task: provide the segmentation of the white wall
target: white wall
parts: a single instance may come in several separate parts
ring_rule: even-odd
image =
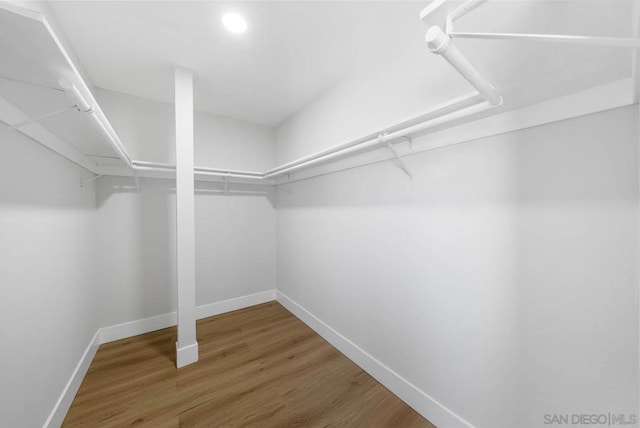
[[[98,213],[99,271],[98,277],[102,284],[100,302],[102,327],[175,311],[176,296],[175,283],[175,186],[172,182],[173,192],[169,190],[169,181],[140,179],[141,193],[137,194],[131,178],[103,177],[97,180],[96,192]]]
[[[98,180],[97,191],[99,224],[100,262],[102,325],[107,326],[171,312],[176,307],[175,264],[175,180],[140,179],[141,191],[137,194],[130,178],[104,177]],[[196,304],[202,305],[268,290],[275,289],[275,210],[272,204],[273,190],[244,185],[232,185],[229,197],[222,194],[222,185],[217,183],[196,183]]]
[[[0,420],[3,426],[42,426],[49,415],[97,328],[175,311],[175,184],[173,180],[141,179],[141,193],[136,193],[131,178],[103,177],[80,188],[80,183],[93,175],[28,139],[12,133],[3,133],[0,140],[0,291],[0,333],[3,343],[0,371],[3,387],[0,393]],[[196,186],[196,258],[197,304],[202,305],[275,288],[276,224],[273,190],[249,185],[231,185],[229,196],[221,195],[222,184],[199,182]],[[272,129],[199,113],[196,126],[197,156],[200,165],[260,169],[272,166],[275,152]],[[105,98],[110,97],[114,126],[137,159],[171,162],[173,113],[171,106],[100,91]]]
[[[274,166],[275,158],[275,134],[273,128],[207,113],[195,112],[194,119],[195,125],[195,165],[202,167],[255,170],[262,171]],[[159,102],[98,88],[95,93],[97,99],[133,159],[138,160],[175,164],[175,148],[174,109],[173,104]]]
[[[247,295],[276,288],[276,217],[274,189],[247,185],[231,185],[230,197],[219,195],[223,185],[196,183],[196,305],[202,305],[235,297]]]
[[[363,72],[357,72],[342,80],[296,112],[276,127],[277,143],[277,163],[282,164],[323,149],[350,141],[380,130],[397,122],[416,116],[419,112],[426,111],[457,96],[462,96],[472,92],[472,88],[465,83],[460,85],[461,78],[449,72],[448,65],[444,62],[436,62],[429,71],[444,74],[442,83],[435,89],[425,84],[425,68],[399,61],[397,62],[384,62]],[[457,81],[458,85],[447,84]]]
[[[411,182],[391,161],[296,183],[278,194],[278,289],[387,366],[476,427],[544,427],[544,414],[620,412],[638,413],[638,107],[628,107],[423,153],[406,159],[416,178]],[[321,124],[339,142],[354,136],[355,129],[374,125],[362,114],[351,121],[329,111],[320,99],[279,127],[279,160],[283,161],[323,147],[314,130]]]
[[[0,419],[2,426],[25,427],[42,426],[99,325],[96,313],[98,284],[95,272],[95,256],[99,243],[94,238],[95,220],[95,190],[92,183],[81,189],[80,182],[92,175],[29,139],[9,132],[3,132],[0,137],[0,335],[2,342],[0,361],[0,378],[2,382],[0,393]]]
[[[103,281],[101,300],[103,325],[111,325],[175,311],[176,298],[175,279],[175,180],[141,179],[141,192],[136,194],[132,178],[104,177],[98,180],[97,195],[100,241],[100,277]],[[229,196],[224,196],[222,183],[196,183],[196,304],[202,305],[268,290],[275,289],[276,219],[274,204],[274,190],[257,186],[231,184]],[[270,128],[203,113],[196,113],[195,124],[196,165],[203,166],[262,170],[272,166],[275,158],[274,131]],[[174,163],[173,106],[100,89],[98,97],[118,134],[135,159]]]

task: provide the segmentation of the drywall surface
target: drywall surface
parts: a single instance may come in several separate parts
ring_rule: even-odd
[[[413,182],[391,161],[294,183],[278,192],[278,289],[342,335],[465,420],[478,427],[545,427],[545,415],[566,414],[638,413],[638,110],[636,105],[453,146],[404,158],[415,175]],[[279,160],[287,160],[292,152],[311,152],[320,140],[302,140],[306,123],[323,122],[344,140],[354,126],[311,108],[279,129]]]
[[[97,200],[101,238],[100,277],[104,279],[102,305],[103,325],[111,325],[175,311],[176,295],[175,244],[176,204],[174,180],[142,179],[140,193],[136,193],[132,178],[103,177],[98,180]],[[197,183],[196,188],[196,290],[197,306],[275,288],[275,225],[274,190],[266,187],[231,184],[225,196],[223,183]],[[197,166],[221,167],[248,170],[263,170],[273,166],[275,159],[274,130],[270,128],[203,113],[195,113],[195,158]],[[139,98],[99,89],[97,95],[117,132],[135,159],[174,163],[175,140],[173,105]]]
[[[98,283],[95,273],[95,261],[97,242],[93,239],[96,222],[95,209],[95,190],[92,183],[80,188],[80,182],[91,174],[27,138],[11,132],[3,132],[0,138],[0,334],[2,340],[2,355],[0,359],[0,376],[2,383],[0,394],[0,424],[9,427],[35,427],[43,425],[99,325],[96,313]]]
[[[340,79],[277,126],[276,130],[278,143],[277,162],[281,164],[323,149],[350,141],[372,133],[377,133],[401,121],[415,117],[453,99],[476,92],[471,85],[442,58],[430,52],[424,38],[428,26],[415,25],[420,9],[427,3],[410,2],[401,4],[388,22],[404,23],[386,42],[375,45],[375,52],[388,52],[378,56],[378,61],[367,61]],[[631,77],[629,54],[622,49],[597,49],[571,44],[555,44],[551,50],[548,44],[529,43],[523,48],[522,44],[509,41],[459,39],[454,43],[482,76],[497,87],[505,102],[503,109],[510,110],[567,95]],[[576,19],[575,3],[538,1],[495,1],[476,9],[455,23],[457,31],[486,31],[496,17],[509,17],[499,20],[503,32],[565,34],[571,24],[573,34],[589,34],[596,24],[613,24],[608,35],[618,37],[630,37],[632,20],[620,18],[635,16],[630,1],[599,1],[581,2],[578,7],[580,19]],[[384,31],[371,24],[371,32]]]
[[[205,167],[252,170],[262,171],[273,167],[275,162],[275,134],[273,128],[207,113],[194,112],[195,166]],[[95,96],[133,159],[137,160],[175,164],[175,133],[174,108],[173,104],[159,102],[98,88],[95,92]]]
[[[175,184],[171,193],[169,183],[162,180],[140,180],[141,192],[137,194],[131,178],[103,177],[97,180],[96,190],[98,211],[99,277],[102,284],[100,300],[101,326],[108,326],[174,311],[176,300],[175,277],[175,221]]]
[[[175,239],[176,235],[176,201],[174,180],[140,179],[140,193],[136,193],[133,178],[101,177],[97,185],[97,200],[101,249],[100,270],[103,283],[101,303],[102,325],[112,325],[175,311],[176,301]],[[222,183],[198,183],[196,187],[196,304],[202,305],[275,288],[275,225],[274,190],[256,186],[231,184],[227,196]],[[275,136],[272,128],[204,113],[195,112],[195,166],[221,167],[248,170],[262,170],[273,166],[275,159]],[[174,106],[102,89],[96,89],[96,95],[122,141],[135,160],[175,163]]]
[[[450,100],[455,96],[462,96],[472,92],[472,88],[453,84],[459,77],[449,72],[448,65],[444,61],[433,64],[407,65],[405,61],[389,62],[382,61],[377,67],[369,68],[364,72],[357,72],[342,79],[276,127],[277,145],[277,164],[279,165],[327,148],[348,142],[379,131],[400,121],[408,119]],[[437,89],[425,84],[424,69],[443,77]],[[423,36],[418,36],[416,40],[423,44]],[[452,92],[452,87],[457,88],[458,92]],[[410,62],[418,60],[414,55]],[[412,57],[405,52],[407,59]]]
[[[97,189],[100,251],[101,305],[102,325],[107,326],[167,313],[176,309],[176,274],[175,265],[176,211],[175,182],[171,180],[141,179],[140,193],[136,193],[132,178],[103,177],[98,180]],[[275,209],[272,204],[273,189],[242,185],[232,185],[228,196],[223,195],[223,185],[219,183],[196,183],[196,305],[202,305],[268,290],[275,289]]]

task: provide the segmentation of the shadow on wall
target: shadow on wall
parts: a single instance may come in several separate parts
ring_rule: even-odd
[[[59,208],[74,208],[95,209],[94,182],[81,187],[82,181],[92,178],[94,174],[78,166],[55,153],[44,148],[38,143],[21,134],[0,130],[0,204],[47,206]]]
[[[132,177],[101,177],[97,182],[97,200],[99,224],[102,278],[104,325],[111,325],[167,313],[175,310],[176,294],[176,190],[174,180],[152,179],[140,179],[140,194],[136,191]],[[219,289],[222,278],[202,278],[201,274],[209,266],[218,262],[219,255],[208,248],[202,248],[203,242],[210,240],[218,241],[233,231],[229,230],[230,225],[221,233],[219,224],[214,224],[214,220],[206,221],[209,217],[208,210],[220,210],[223,218],[229,214],[230,207],[237,206],[231,202],[242,203],[237,207],[243,207],[251,197],[265,198],[273,205],[273,189],[258,186],[231,184],[228,197],[224,195],[224,183],[197,183],[196,194],[196,269],[199,294],[210,283],[215,283]],[[242,230],[235,230],[242,235]]]
[[[639,396],[638,374],[638,262],[640,254],[638,244],[638,107],[631,106],[521,131],[514,142],[517,149],[517,196],[515,278],[518,349],[517,370],[519,374],[520,421],[525,426],[544,426],[544,415],[587,413],[625,415],[636,413]]]
[[[411,182],[391,161],[282,186],[287,190],[278,193],[278,288],[411,382],[477,426],[514,427],[543,427],[545,414],[635,414],[638,401],[638,107],[626,107],[432,151],[406,158],[415,178]]]
[[[627,125],[636,122],[633,107],[625,107],[569,120],[573,123],[580,121],[586,124],[579,133],[568,129],[564,130],[563,122],[545,125],[505,134],[437,148],[403,158],[414,176],[411,180],[392,159],[278,186],[277,207],[282,209],[317,206],[354,207],[388,206],[426,204],[433,206],[444,204],[491,203],[535,198],[568,201],[592,200],[607,203],[624,197],[628,199],[633,189],[625,188],[625,194],[607,191],[613,177],[603,177],[598,173],[599,163],[608,161],[610,166],[625,165],[625,170],[613,169],[620,174],[628,170],[628,163],[634,161],[633,156],[620,156],[619,150],[629,150],[620,145],[633,139],[634,128]],[[619,147],[606,146],[599,154],[592,146],[604,141],[615,142]],[[587,136],[591,142],[591,152],[579,153]],[[615,136],[608,132],[616,127],[628,131],[625,135]],[[416,140],[416,144],[428,147],[429,135]],[[543,154],[535,157],[537,163],[527,160],[536,150]],[[621,123],[613,126],[605,122],[618,119]],[[520,181],[526,182],[526,193],[520,188]],[[578,168],[579,174],[570,174],[571,168]],[[547,169],[555,175],[545,175]]]
[[[111,325],[166,313],[175,309],[175,264],[172,243],[175,243],[175,193],[170,191],[170,181],[156,180],[139,180],[143,190],[138,194],[130,177],[108,177],[97,179],[96,194],[100,240],[100,277],[103,283],[101,289],[102,325]]]
[[[265,197],[270,203],[272,207],[275,207],[275,194],[272,188],[268,187],[249,184],[244,184],[230,183],[226,191],[224,182],[195,182],[195,194],[200,195],[223,196],[233,197],[234,196],[246,196]],[[102,189],[97,198],[96,204],[99,209],[113,194],[120,194],[124,193],[135,194],[139,194],[132,179],[122,178],[125,182],[119,182],[110,184],[109,189]],[[153,179],[153,180],[163,184],[160,187],[165,189],[166,194],[175,196],[176,192],[175,185],[175,180]],[[151,179],[141,179],[141,181],[150,181]]]

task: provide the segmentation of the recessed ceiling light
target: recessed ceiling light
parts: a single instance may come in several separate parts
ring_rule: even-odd
[[[234,33],[242,33],[246,31],[247,27],[247,22],[244,17],[236,13],[227,13],[222,18],[224,26],[230,31]]]

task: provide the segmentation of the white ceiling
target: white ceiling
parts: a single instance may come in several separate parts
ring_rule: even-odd
[[[470,89],[439,56],[428,53],[424,42],[425,26],[418,18],[420,11],[429,1],[257,1],[253,2],[157,1],[57,1],[50,4],[87,73],[96,86],[160,101],[173,102],[173,66],[178,65],[192,69],[196,75],[195,101],[197,109],[268,125],[276,125],[327,89],[355,71],[394,69],[393,79],[398,86],[412,85],[429,106],[429,96],[446,90],[455,95]],[[504,92],[530,102],[622,78],[631,75],[631,49],[607,49],[598,47],[482,40],[459,40],[459,46],[480,71]],[[461,31],[504,31],[632,37],[633,0],[492,0],[461,20],[457,28]],[[249,22],[248,33],[240,35],[228,33],[221,25],[221,16],[228,11],[236,11],[246,16]]]
[[[96,86],[156,100],[171,102],[173,95],[173,65],[179,65],[193,70],[196,77],[196,108],[202,110],[269,125],[277,124],[354,68],[373,57],[387,54],[388,38],[401,39],[411,32],[421,39],[425,27],[416,19],[423,2],[305,2],[241,2],[167,1],[120,2],[114,1],[57,1],[50,4],[88,74]],[[222,26],[221,17],[226,11],[236,11],[244,15],[250,23],[248,32],[240,35],[227,32]]]

